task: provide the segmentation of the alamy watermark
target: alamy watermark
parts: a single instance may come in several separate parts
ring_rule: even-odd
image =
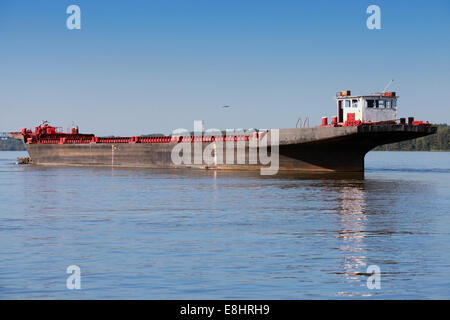
[[[367,7],[366,12],[366,13],[371,15],[366,19],[366,25],[369,30],[377,30],[381,29],[381,10],[379,6],[377,5],[371,5]]]
[[[367,274],[372,274],[368,277],[367,282],[367,288],[371,290],[376,289],[381,289],[381,270],[379,266],[375,265],[369,265],[367,269]]]
[[[71,265],[67,267],[66,273],[71,274],[67,279],[66,281],[66,285],[67,289],[72,290],[77,289],[77,290],[81,289],[81,270],[79,266],[75,265]]]
[[[79,6],[77,5],[71,5],[67,7],[66,12],[66,13],[71,15],[66,19],[66,25],[69,30],[77,29],[81,29],[81,10]]]
[[[217,129],[212,129],[204,130],[202,121],[194,121],[194,131],[193,133],[185,129],[175,129],[172,135],[172,139],[177,143],[173,148],[171,154],[171,160],[176,165],[217,167],[220,166],[227,166],[252,165],[259,166],[261,175],[273,175],[277,173],[279,169],[279,129],[257,131],[253,129],[245,130],[227,130],[223,132]]]

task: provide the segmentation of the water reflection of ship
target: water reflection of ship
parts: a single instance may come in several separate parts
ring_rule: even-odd
[[[339,249],[342,253],[342,264],[340,267],[342,271],[338,272],[344,276],[345,282],[350,282],[352,289],[355,285],[365,287],[366,283],[367,254],[367,250],[365,242],[366,234],[367,217],[365,213],[366,207],[364,184],[362,180],[361,182],[353,185],[342,187],[339,192],[340,198],[340,204],[339,209],[341,228],[337,236],[341,241]],[[346,291],[338,292],[338,295],[350,296],[363,295],[352,290],[351,292]],[[365,289],[364,295],[370,295]]]

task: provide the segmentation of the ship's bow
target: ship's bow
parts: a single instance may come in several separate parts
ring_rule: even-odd
[[[285,129],[280,131],[280,170],[287,170],[337,171],[342,172],[353,172],[364,171],[364,158],[367,152],[380,145],[418,138],[435,133],[438,129],[434,126],[426,125],[391,124],[383,125],[368,125],[370,124],[351,127],[323,127],[296,129]]]

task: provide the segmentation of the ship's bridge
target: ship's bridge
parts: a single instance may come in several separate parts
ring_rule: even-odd
[[[393,121],[397,119],[397,98],[395,92],[387,92],[362,95],[352,96],[350,90],[338,92],[336,95],[337,103],[337,122],[341,124],[362,123]]]

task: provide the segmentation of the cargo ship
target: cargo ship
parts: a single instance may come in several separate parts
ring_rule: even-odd
[[[397,96],[395,92],[385,92],[362,95],[351,95],[349,89],[336,93],[337,113],[329,122],[327,117],[323,117],[321,126],[266,130],[211,132],[201,130],[162,136],[100,137],[93,134],[81,134],[77,126],[66,132],[45,122],[32,130],[24,128],[19,132],[10,132],[9,136],[24,142],[30,158],[29,162],[34,165],[85,166],[136,168],[184,168],[250,170],[262,170],[273,166],[276,159],[276,171],[306,171],[359,172],[364,171],[364,158],[367,152],[380,145],[417,138],[435,133],[437,129],[428,122],[415,121],[413,117],[397,119]]]

